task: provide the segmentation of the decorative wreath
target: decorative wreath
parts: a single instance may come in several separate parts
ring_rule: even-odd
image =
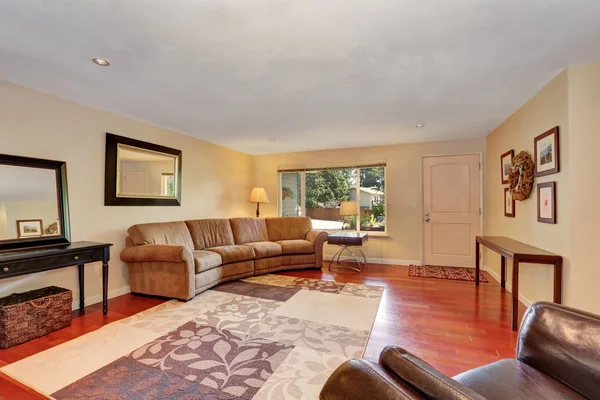
[[[508,178],[510,191],[514,200],[522,201],[526,199],[530,196],[533,187],[534,177],[534,164],[531,155],[525,151],[521,151],[512,161]]]

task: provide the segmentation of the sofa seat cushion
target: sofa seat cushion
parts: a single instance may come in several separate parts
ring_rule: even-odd
[[[195,268],[195,273],[199,273],[208,270],[223,264],[221,255],[215,252],[201,250],[197,250],[192,252],[194,260]]]
[[[226,246],[213,247],[206,250],[217,253],[221,256],[223,264],[253,260],[255,257],[255,253],[253,248],[248,246],[242,245],[230,245]]]
[[[488,400],[500,400],[511,399],[518,400],[539,399],[552,400],[556,399],[571,400],[581,400],[585,398],[562,383],[526,364],[514,359],[504,359],[488,365],[465,372],[452,378],[480,394]]]
[[[282,240],[275,242],[280,245],[281,245],[284,256],[286,254],[309,254],[314,252],[314,246],[310,241],[299,239],[295,240]]]
[[[282,255],[282,246],[274,242],[264,241],[262,242],[257,242],[245,243],[244,246],[248,246],[254,249],[256,259],[261,259],[265,258],[278,256]]]

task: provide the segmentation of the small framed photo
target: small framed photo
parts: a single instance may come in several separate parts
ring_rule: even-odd
[[[42,228],[42,219],[35,219],[33,220],[16,220],[17,228],[17,235],[20,240],[20,238],[37,237],[42,236],[43,233]]]
[[[555,127],[534,138],[534,150],[535,156],[534,160],[535,166],[535,175],[536,177],[548,175],[560,172],[559,143],[559,127]]]
[[[538,199],[538,222],[544,223],[555,224],[556,222],[556,192],[555,190],[556,186],[556,182],[549,182],[545,183],[541,183],[537,185]]]
[[[501,161],[502,183],[505,184],[509,184],[508,179],[510,171],[511,164],[514,157],[514,150],[511,150],[501,155]]]
[[[504,191],[504,215],[507,217],[515,217],[515,201],[509,188],[505,188]]]

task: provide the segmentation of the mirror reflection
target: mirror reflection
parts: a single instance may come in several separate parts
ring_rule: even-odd
[[[0,240],[28,239],[61,235],[60,228],[56,170],[6,165],[0,165]]]
[[[154,198],[159,197],[174,198],[176,195],[177,157],[172,155],[139,148],[121,144],[119,143],[117,157],[118,174],[117,187],[117,197],[150,197]]]

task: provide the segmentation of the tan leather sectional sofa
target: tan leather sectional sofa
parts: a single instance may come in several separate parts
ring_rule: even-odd
[[[302,217],[260,218],[205,219],[160,223],[137,224],[129,228],[125,248],[121,253],[121,260],[128,263],[131,292],[187,300],[199,293],[222,282],[283,270],[305,268],[322,268],[323,246],[328,236],[325,231],[313,230],[311,219]]]

